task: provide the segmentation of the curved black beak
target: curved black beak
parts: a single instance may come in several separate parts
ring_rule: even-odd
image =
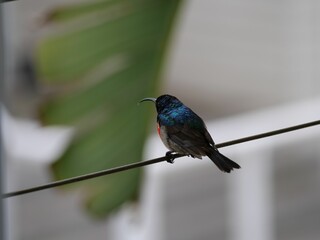
[[[146,101],[149,101],[156,102],[156,98],[145,98],[141,100],[140,99],[139,103]]]

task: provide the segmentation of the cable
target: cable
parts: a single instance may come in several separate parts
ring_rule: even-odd
[[[13,192],[2,194],[2,198],[7,198],[11,197],[25,194],[42,190],[64,185],[73,183],[98,177],[107,175],[132,169],[149,165],[157,163],[164,161],[169,161],[185,156],[180,154],[173,154],[145,161],[129,164],[121,166],[92,173],[61,180],[46,184]],[[233,145],[255,140],[268,137],[285,133],[305,128],[318,125],[320,124],[320,120],[316,120],[318,121],[314,121],[302,124],[289,127],[267,132],[238,139],[221,143],[216,145],[217,148],[221,148]]]
[[[302,124],[297,125],[289,127],[276,130],[263,133],[242,138],[226,142],[218,144],[216,144],[216,147],[219,148],[242,143],[259,139],[273,136],[301,129],[310,127],[315,126],[320,124],[320,120],[316,120],[316,121],[309,122]]]

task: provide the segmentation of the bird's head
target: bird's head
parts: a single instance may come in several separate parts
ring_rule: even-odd
[[[163,95],[162,95],[157,98],[145,98],[140,101],[141,102],[147,101],[151,101],[155,103],[158,114],[166,110],[170,110],[174,108],[180,107],[182,104],[183,106],[182,102],[175,97],[167,94]]]

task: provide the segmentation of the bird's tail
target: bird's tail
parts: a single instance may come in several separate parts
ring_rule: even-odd
[[[221,171],[225,172],[230,173],[230,171],[234,169],[234,168],[237,169],[241,168],[238,164],[228,158],[220,153],[217,149],[212,149],[208,155],[208,156],[217,166]]]

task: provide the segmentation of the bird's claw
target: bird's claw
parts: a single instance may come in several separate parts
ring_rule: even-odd
[[[166,156],[167,160],[165,160],[169,163],[173,164],[174,163],[174,159],[175,159],[174,155],[172,151],[168,151],[166,154]]]

